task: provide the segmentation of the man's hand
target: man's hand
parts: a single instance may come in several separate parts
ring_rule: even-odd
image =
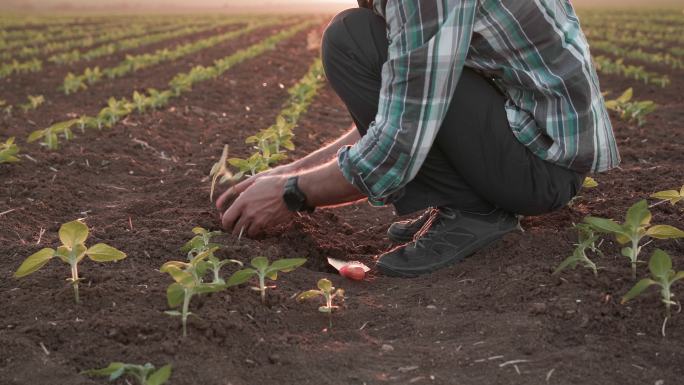
[[[222,212],[227,208],[228,204],[239,196],[243,192],[257,181],[265,177],[291,174],[295,171],[289,165],[283,165],[260,173],[254,176],[251,176],[244,180],[229,188],[217,199],[216,204],[217,209]]]
[[[292,217],[293,213],[288,210],[282,197],[287,176],[276,176],[260,176],[252,181],[238,193],[237,198],[222,216],[222,224],[225,230],[232,232],[235,236],[241,232],[250,237],[259,236],[264,230],[285,222]],[[242,182],[241,184],[249,181],[249,179]],[[221,207],[217,201],[217,207]]]

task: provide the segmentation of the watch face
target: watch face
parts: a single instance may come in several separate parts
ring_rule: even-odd
[[[292,211],[298,211],[301,205],[301,203],[297,198],[296,194],[293,193],[295,192],[290,191],[286,191],[284,195],[283,194],[283,198],[288,209]]]
[[[297,179],[294,177],[287,180],[285,187],[283,198],[287,207],[291,211],[300,211],[304,205],[306,197],[298,190],[297,185]]]

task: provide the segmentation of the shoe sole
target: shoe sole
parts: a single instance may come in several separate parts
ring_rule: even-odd
[[[423,268],[409,269],[411,270],[401,269],[393,269],[392,267],[385,265],[380,261],[376,265],[379,271],[384,275],[394,277],[412,278],[421,275],[431,273],[437,270],[450,266],[463,260],[469,256],[484,248],[503,237],[506,234],[515,231],[517,227],[508,230],[495,232],[479,241],[474,243],[449,260],[441,264],[436,265]]]

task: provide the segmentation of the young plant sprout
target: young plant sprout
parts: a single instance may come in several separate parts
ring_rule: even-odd
[[[246,282],[254,276],[258,277],[259,287],[252,287],[252,289],[260,291],[262,303],[266,303],[266,289],[274,287],[267,287],[265,283],[266,278],[274,281],[277,280],[278,272],[289,272],[304,264],[307,260],[303,258],[279,259],[270,264],[266,257],[260,256],[252,259],[251,264],[252,268],[247,268],[239,270],[230,277],[227,282],[227,286],[235,286]]]
[[[210,173],[212,179],[210,191],[210,201],[213,201],[213,194],[215,190],[216,184],[231,183],[241,178],[236,178],[228,169],[229,164],[227,159],[229,146],[225,144],[220,160],[212,166]]]
[[[629,258],[631,263],[633,279],[636,279],[636,267],[638,262],[638,256],[644,245],[640,245],[641,240],[646,237],[658,239],[669,239],[684,238],[684,231],[669,225],[651,225],[651,216],[646,200],[641,200],[629,208],[627,212],[625,222],[621,224],[609,219],[588,216],[584,219],[594,230],[603,233],[613,234],[618,242],[622,245],[630,244],[630,246],[625,247],[621,250],[621,254]]]
[[[89,235],[89,231],[87,226],[81,222],[77,221],[72,221],[62,225],[59,230],[59,237],[62,244],[55,250],[51,248],[45,248],[30,256],[24,261],[14,275],[15,278],[20,278],[36,272],[54,257],[57,257],[65,263],[69,264],[71,268],[71,278],[68,279],[74,288],[75,300],[79,304],[79,291],[78,283],[81,279],[78,274],[78,263],[82,261],[86,255],[92,260],[96,262],[102,262],[117,261],[126,258],[126,254],[104,243],[99,243],[89,248],[85,247],[85,242]]]
[[[206,261],[213,273],[213,284],[226,284],[222,277],[221,279],[220,272],[221,268],[227,264],[232,263],[238,264],[241,268],[243,266],[242,262],[232,259],[219,260],[213,253],[220,248],[220,244],[210,242],[212,237],[221,234],[220,230],[212,232],[200,227],[195,227],[192,231],[197,235],[187,242],[181,249],[181,251],[186,252],[189,260],[202,253],[209,252]]]
[[[657,203],[650,206],[652,207],[666,202],[670,202],[674,206],[679,202],[684,200],[684,184],[679,191],[675,190],[667,190],[654,193],[650,197],[661,200]]]
[[[5,163],[12,163],[19,162],[19,160],[16,156],[19,151],[19,147],[15,143],[15,137],[11,137],[4,142],[4,143],[0,142],[0,164]]]
[[[671,291],[671,287],[675,282],[684,278],[684,271],[675,272],[672,267],[672,261],[669,255],[662,250],[656,249],[651,257],[649,264],[649,269],[651,274],[651,278],[644,278],[635,284],[622,299],[621,303],[624,303],[634,298],[640,294],[647,288],[653,285],[660,286],[661,300],[665,306],[665,318],[661,329],[663,337],[665,334],[665,327],[668,319],[671,315],[671,305],[681,306],[678,302],[674,301],[674,295]]]
[[[594,188],[598,186],[598,183],[594,178],[590,177],[585,177],[584,182],[583,180],[582,188],[588,189],[589,188]]]
[[[66,121],[60,122],[54,124],[50,127],[32,132],[26,140],[30,143],[43,138],[41,144],[51,150],[55,150],[59,148],[59,134],[66,140],[71,140],[73,137],[73,133],[71,129],[72,126],[77,123],[77,119],[74,119]]]
[[[261,152],[256,152],[246,159],[232,158],[228,159],[228,163],[232,166],[237,168],[239,172],[234,175],[234,179],[237,180],[241,179],[244,175],[248,175],[253,176],[260,172],[264,171],[269,169],[269,160],[263,156]]]
[[[183,337],[187,336],[187,317],[192,314],[189,310],[190,302],[193,296],[199,294],[217,292],[223,290],[227,287],[225,284],[205,283],[202,277],[210,270],[210,265],[207,260],[217,248],[212,248],[201,253],[192,258],[189,262],[174,261],[170,261],[164,264],[160,269],[161,272],[167,273],[176,281],[167,288],[167,302],[170,308],[175,308],[182,305],[181,310],[172,310],[164,312],[168,315],[181,317],[183,334]]]
[[[161,385],[166,383],[170,377],[172,372],[172,366],[168,364],[156,370],[152,364],[148,363],[141,365],[130,364],[119,362],[112,362],[105,368],[82,371],[81,374],[89,376],[105,376],[109,378],[109,381],[113,381],[125,375],[131,376],[136,379],[139,385]]]
[[[597,247],[595,242],[600,238],[588,224],[578,224],[574,226],[578,231],[579,243],[575,244],[576,247],[572,255],[566,258],[556,269],[553,274],[557,274],[569,267],[574,268],[579,264],[592,270],[595,276],[597,275],[597,266],[586,254],[587,250],[603,255]]]
[[[636,121],[638,126],[642,126],[646,121],[645,116],[655,111],[656,107],[655,103],[649,100],[643,101],[632,101],[633,93],[632,88],[628,88],[621,96],[614,100],[608,100],[605,104],[607,109],[612,110],[620,114],[620,118],[629,122]]]
[[[22,110],[25,113],[31,110],[34,110],[38,108],[43,104],[45,100],[43,96],[44,95],[36,95],[38,96],[29,95],[28,98],[28,102],[20,105],[19,106]]]
[[[325,301],[325,305],[319,307],[318,310],[323,313],[327,313],[329,316],[329,327],[332,328],[332,310],[339,307],[332,304],[336,297],[337,298],[344,299],[344,290],[340,288],[335,288],[330,280],[324,278],[319,280],[317,284],[318,290],[309,290],[302,293],[296,298],[299,300],[303,300],[318,297],[322,297]]]
[[[585,177],[585,178],[582,184],[582,189],[589,189],[594,188],[598,186],[598,183],[594,178],[590,177]],[[568,207],[572,207],[575,203],[575,202],[581,198],[581,195],[577,195],[571,199],[568,203]]]

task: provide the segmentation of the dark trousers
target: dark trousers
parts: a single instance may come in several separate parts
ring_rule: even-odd
[[[447,206],[462,210],[483,213],[499,208],[516,214],[535,215],[551,212],[565,205],[579,190],[583,175],[545,161],[534,155],[515,138],[507,120],[504,95],[484,77],[469,68],[465,68],[457,86],[447,114],[429,154],[416,177],[406,185],[404,195],[394,203],[397,213],[402,215],[432,206]],[[388,45],[385,21],[369,10],[360,8],[343,11],[332,20],[323,37],[322,53],[325,72],[332,87],[346,105],[361,135],[365,134],[377,111],[381,84],[381,68],[387,57]]]

